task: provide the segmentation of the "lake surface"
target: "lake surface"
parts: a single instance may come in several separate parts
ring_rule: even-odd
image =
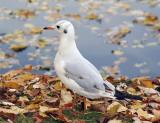
[[[153,77],[160,75],[160,31],[141,23],[132,23],[136,18],[145,16],[144,13],[148,13],[157,17],[160,18],[160,0],[155,0],[151,1],[147,0],[87,0],[89,1],[81,0],[32,0],[0,0],[0,39],[2,40],[0,44],[0,74],[12,69],[19,68],[31,63],[34,66],[40,66],[43,68],[50,68],[50,70],[37,70],[36,73],[54,74],[53,62],[58,44],[58,34],[53,31],[47,31],[40,33],[35,33],[34,31],[30,31],[33,25],[40,28],[50,25],[61,19],[71,20],[75,27],[77,37],[76,41],[78,47],[82,54],[100,70],[108,74],[114,75],[116,73],[130,77],[145,75]],[[119,38],[118,43],[113,43],[110,39],[110,34],[108,30],[113,33],[115,28],[122,27],[129,27],[129,32]],[[14,44],[18,45],[23,44],[27,45],[27,49],[20,52],[13,52],[10,47]],[[30,10],[32,14],[21,13],[21,9]],[[9,34],[13,36],[8,39],[4,40]],[[10,55],[10,57],[6,57],[6,53]],[[43,42],[38,40],[43,39]],[[119,45],[119,42],[123,43]]]

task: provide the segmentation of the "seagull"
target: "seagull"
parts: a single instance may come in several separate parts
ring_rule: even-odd
[[[47,30],[55,30],[59,32],[60,34],[60,43],[55,57],[54,64],[55,70],[58,76],[64,85],[75,93],[84,97],[91,99],[104,98],[102,97],[113,99],[122,99],[126,98],[135,99],[141,99],[141,97],[136,96],[120,92],[109,82],[108,81],[104,81],[102,77],[97,68],[82,55],[78,49],[76,44],[75,37],[75,32],[73,24],[69,21],[65,20],[60,20],[55,24],[51,26],[45,27],[42,29]]]

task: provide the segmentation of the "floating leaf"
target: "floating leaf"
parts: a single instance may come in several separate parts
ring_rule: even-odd
[[[10,47],[10,49],[16,52],[20,52],[24,50],[29,46],[25,45],[18,45],[12,44]]]
[[[84,18],[91,20],[96,20],[100,17],[95,13],[90,13]]]
[[[16,11],[16,16],[22,18],[26,19],[31,18],[33,18],[35,16],[35,12],[30,10],[24,9],[19,9],[17,10]]]

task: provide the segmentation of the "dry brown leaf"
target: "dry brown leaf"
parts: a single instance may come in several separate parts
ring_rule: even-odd
[[[125,53],[121,50],[112,50],[112,54],[117,55],[115,56],[120,56],[124,54]]]
[[[16,11],[16,15],[19,17],[27,19],[27,18],[31,18],[35,16],[35,12],[30,10],[24,9],[19,9],[17,10]]]
[[[58,111],[60,109],[58,108],[53,108],[45,106],[40,106],[39,109],[39,114],[44,117],[46,117],[48,116],[44,113],[49,112]]]
[[[75,20],[80,20],[81,18],[80,14],[69,13],[69,14],[64,15],[70,18],[77,19]]]
[[[16,105],[10,102],[4,101],[0,101],[0,105],[12,106]]]
[[[22,71],[24,70],[19,69],[21,70],[12,70],[4,74],[3,73],[3,77],[6,79],[4,80],[9,80],[14,77],[24,72]]]
[[[136,101],[131,105],[131,109],[133,109],[137,110],[145,107],[147,105],[145,104],[144,104],[140,101]]]
[[[61,96],[60,105],[62,106],[66,104],[72,103],[72,99],[73,100],[71,92],[66,90],[67,89],[62,89],[61,92]]]
[[[21,44],[15,45],[17,44],[12,44],[10,47],[10,49],[16,52],[19,52],[24,50],[29,46]]]
[[[0,107],[0,112],[8,113],[15,114],[22,114],[28,112],[28,110],[21,108],[20,108],[16,106],[12,106],[8,109]]]
[[[152,14],[148,13],[145,14],[147,15],[140,17],[139,17],[132,22],[139,23],[149,26],[153,26],[158,20],[158,17]]]
[[[27,96],[22,96],[20,97],[19,97],[18,101],[23,102],[29,102],[29,100]]]
[[[99,18],[97,14],[95,13],[90,13],[84,18],[91,20],[95,20]]]
[[[122,120],[112,119],[114,120],[109,120],[108,123],[123,123]]]
[[[108,106],[107,109],[107,113],[111,116],[113,116],[120,112],[126,111],[127,109],[127,108],[123,106],[123,105],[118,102],[114,102]]]
[[[23,87],[21,85],[16,82],[13,82],[12,81],[8,82],[0,83],[0,87],[3,87],[15,89],[20,89],[18,88]]]
[[[58,111],[60,109],[58,108],[53,108],[45,106],[40,106],[39,109],[39,111],[43,113],[47,112]]]
[[[23,73],[25,74],[20,74],[18,77],[18,79],[20,79],[24,81],[27,81],[32,80],[36,77],[32,74],[30,73]]]
[[[153,109],[152,112],[153,113],[155,117],[150,120],[153,122],[160,121],[160,110]]]
[[[42,89],[42,90],[46,88],[45,85],[40,82],[38,82],[34,84],[33,87],[33,88],[38,89],[38,88]]]
[[[154,95],[149,98],[149,99],[158,103],[160,103],[160,96],[158,95]]]
[[[39,108],[39,104],[36,104],[32,103],[28,105],[24,108],[30,111],[34,111],[38,109]]]
[[[108,30],[107,31],[106,36],[110,39],[111,43],[116,44],[121,44],[121,39],[127,35],[127,34],[131,32],[131,30],[128,25],[120,25],[119,27],[115,27]]]
[[[152,120],[150,119],[154,118],[154,115],[148,113],[148,112],[141,109],[139,109],[135,112],[137,112],[138,116],[139,117],[143,119]]]
[[[58,91],[60,91],[62,88],[62,83],[60,82],[56,82],[53,86],[54,89]]]
[[[130,94],[135,95],[140,95],[141,93],[142,92],[137,92],[136,89],[132,88],[134,87],[130,87],[126,89],[128,90],[126,91]]]
[[[143,79],[145,80],[140,80],[140,82],[142,85],[143,86],[149,88],[153,88],[154,86],[151,80],[147,79]]]
[[[51,12],[53,13],[49,13],[48,16],[45,17],[46,20],[51,21],[55,21],[55,20],[63,17],[62,14],[61,14],[58,12]]]

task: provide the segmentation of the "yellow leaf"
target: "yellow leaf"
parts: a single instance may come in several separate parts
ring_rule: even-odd
[[[24,9],[19,9],[16,11],[16,15],[19,17],[24,18],[31,18],[35,16],[35,12],[30,10]]]
[[[37,104],[31,103],[31,104],[25,107],[25,109],[30,110],[30,111],[35,110],[39,108],[39,105]]]
[[[0,83],[0,87],[4,87],[8,88],[17,89],[23,86],[20,85],[16,82],[3,82],[5,83]]]
[[[20,44],[16,45],[17,44],[12,44],[10,47],[10,49],[16,52],[19,52],[25,50],[27,47],[27,45]]]
[[[127,108],[122,105],[121,104],[117,102],[113,102],[112,104],[107,107],[107,111],[110,116],[113,116],[117,114],[117,112],[122,112],[127,110]]]
[[[73,99],[70,91],[65,90],[67,89],[62,89],[61,92],[61,96],[60,105],[62,105],[62,106],[66,104],[72,103],[72,99]]]
[[[128,89],[127,87],[127,91],[129,94],[136,95],[140,95],[141,93],[136,91],[134,88],[130,87]]]
[[[95,13],[89,13],[85,18],[90,20],[94,20],[98,19],[98,15]]]
[[[16,106],[11,106],[11,108],[9,109],[4,108],[0,107],[0,112],[8,113],[15,114],[19,114],[28,112],[28,110],[21,108],[20,108]]]
[[[146,119],[150,120],[148,119],[154,118],[154,115],[148,113],[148,112],[141,109],[138,109],[137,112],[138,116],[142,118]]]
[[[58,91],[62,89],[62,83],[60,82],[56,82],[53,86],[54,89]]]
[[[114,119],[113,120],[109,120],[108,123],[124,123],[120,120]]]
[[[80,14],[73,14],[69,13],[69,14],[64,15],[70,18],[77,19],[75,20],[80,20],[81,17]]]
[[[35,77],[33,74],[29,73],[25,73],[20,75],[19,74],[18,79],[22,79],[24,81],[28,81],[34,79]]]
[[[40,106],[39,111],[43,113],[46,112],[58,111],[60,109],[58,108],[53,108],[45,106]]]
[[[44,113],[49,112],[58,111],[60,109],[58,108],[53,108],[45,106],[40,106],[39,111],[39,115],[41,115],[42,117],[46,117],[48,116]]]
[[[45,40],[41,39],[39,39],[38,42],[38,47],[40,48],[44,48],[47,44],[47,42]]]
[[[131,109],[135,109],[135,110],[143,108],[147,105],[142,103],[143,102],[137,101],[132,105],[131,104]]]
[[[145,80],[140,80],[140,83],[145,87],[149,88],[153,88],[154,86],[151,80],[147,79],[143,79]]]
[[[112,50],[112,54],[117,55],[115,56],[120,56],[124,54],[125,53],[121,50]]]
[[[27,96],[22,96],[20,97],[19,97],[18,101],[23,102],[29,102],[29,100]]]

